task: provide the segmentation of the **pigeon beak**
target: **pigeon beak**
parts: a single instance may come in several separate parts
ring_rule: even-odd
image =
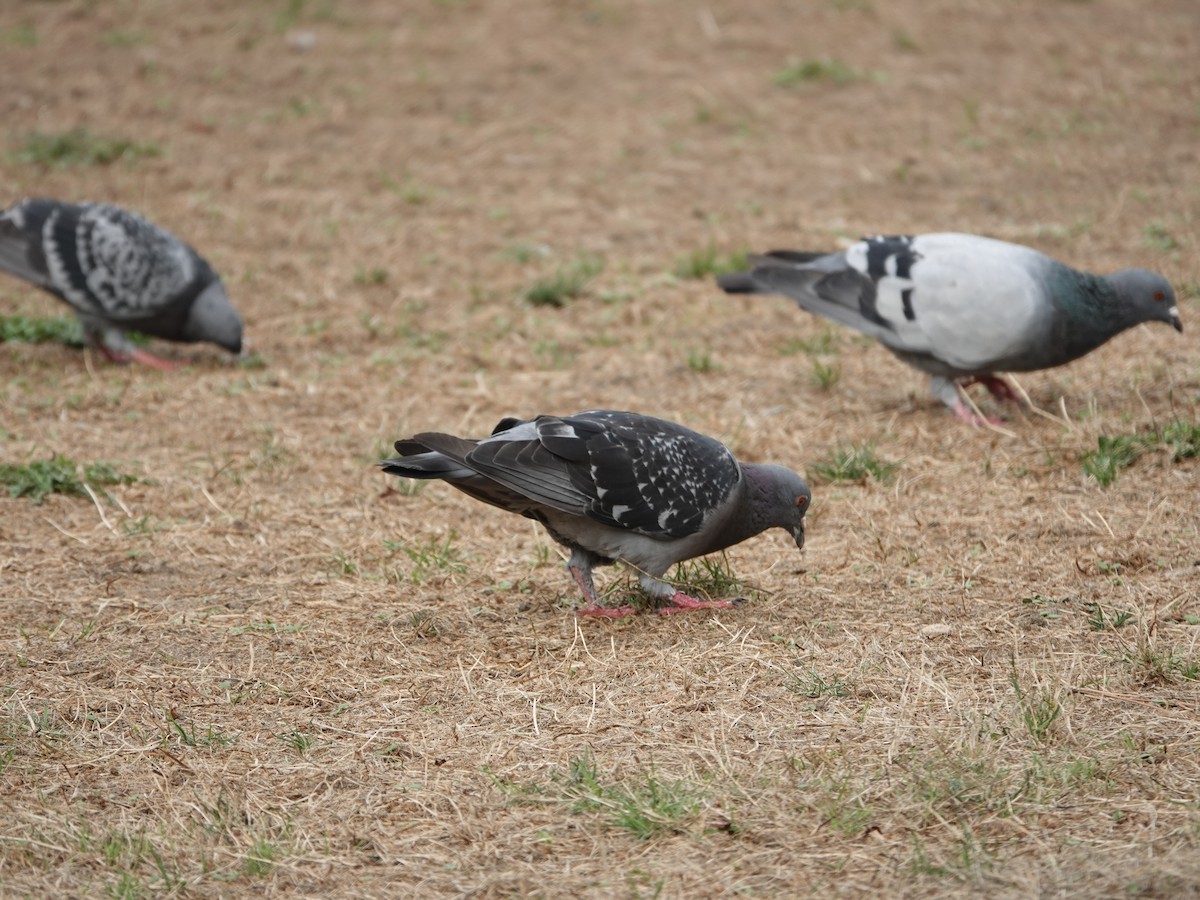
[[[1178,332],[1182,333],[1183,329],[1183,326],[1180,314],[1177,306],[1172,306],[1168,312],[1169,321]]]
[[[792,534],[798,550],[802,550],[805,542],[805,525],[803,520],[792,529]]]

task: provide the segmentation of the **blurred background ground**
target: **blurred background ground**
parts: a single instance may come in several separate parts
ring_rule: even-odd
[[[116,367],[63,344],[0,344],[0,463],[23,464],[59,455],[135,477],[84,497],[0,498],[0,894],[15,896],[679,896],[886,895],[1193,896],[1200,892],[1200,628],[1197,463],[1155,442],[1105,488],[1082,465],[1098,442],[1199,421],[1200,10],[1189,0],[654,2],[116,2],[32,1],[0,7],[0,198],[102,199],[133,207],[193,243],[225,276],[261,365],[229,366],[212,347],[155,346],[195,364],[175,373]],[[574,620],[575,591],[551,542],[536,528],[437,485],[409,496],[371,468],[396,438],[420,429],[483,434],[502,416],[620,407],[670,418],[724,439],[743,458],[789,463],[815,482],[807,550],[771,533],[729,552],[729,565],[761,591],[735,611],[609,623]],[[1186,333],[1143,325],[1071,367],[1020,377],[1035,402],[1067,422],[1005,411],[1008,434],[961,427],[927,396],[925,380],[870,342],[801,313],[783,298],[725,297],[713,287],[706,257],[777,247],[832,250],[861,233],[966,230],[1030,244],[1083,269],[1158,268],[1179,289]],[[892,474],[831,483],[813,472],[842,448],[869,448]],[[0,279],[0,314],[57,317],[66,307],[10,279]],[[523,299],[537,281],[582,267],[594,274],[560,309]],[[56,159],[34,140],[72,132],[76,159]]]

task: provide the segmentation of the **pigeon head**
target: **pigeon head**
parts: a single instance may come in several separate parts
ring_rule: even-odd
[[[795,472],[785,467],[771,464],[754,465],[746,464],[744,469],[753,494],[753,512],[761,531],[776,527],[786,529],[792,536],[798,549],[802,549],[805,541],[805,527],[804,518],[811,501],[811,491],[806,482]]]
[[[201,341],[211,342],[237,355],[242,352],[243,325],[240,317],[228,298],[220,279],[214,279],[200,294],[191,306],[182,334],[183,340],[196,342]]]
[[[1170,284],[1160,274],[1142,269],[1125,269],[1109,275],[1108,280],[1117,293],[1134,323],[1150,321],[1163,321],[1173,326],[1177,331],[1182,332],[1183,328],[1175,294]]]

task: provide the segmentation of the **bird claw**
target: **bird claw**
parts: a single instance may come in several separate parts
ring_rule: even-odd
[[[98,348],[104,357],[111,362],[122,365],[137,362],[164,371],[172,371],[188,366],[186,362],[168,360],[156,356],[146,351],[136,348],[127,352],[114,350],[102,345]]]
[[[1002,425],[1002,421],[994,417],[979,416],[969,409],[964,407],[954,411],[956,418],[974,427],[998,426]]]
[[[660,606],[656,611],[661,615],[667,615],[701,609],[724,609],[733,608],[745,602],[744,598],[737,598],[721,600],[711,600],[705,601],[694,598],[677,590],[671,597],[667,598],[667,602],[674,605]]]

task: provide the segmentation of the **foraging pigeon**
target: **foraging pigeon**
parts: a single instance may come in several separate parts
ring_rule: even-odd
[[[81,323],[86,340],[115,362],[139,361],[165,370],[178,366],[134,346],[124,332],[131,330],[179,342],[210,341],[238,355],[242,350],[242,321],[226,295],[221,279],[193,249],[169,233],[132,212],[109,204],[91,203],[73,204],[45,199],[25,199],[0,213],[0,269],[43,289],[71,305]]]
[[[587,600],[579,615],[618,617],[632,613],[633,607],[604,608],[596,597],[592,567],[621,560],[638,571],[643,588],[666,604],[659,612],[732,607],[731,600],[701,601],[682,593],[660,578],[672,564],[734,545],[773,527],[788,529],[800,549],[804,543],[804,517],[812,494],[802,477],[782,466],[740,463],[721,442],[668,421],[628,412],[596,410],[563,417],[543,415],[531,420],[503,419],[487,439],[469,440],[438,433],[422,433],[395,443],[399,456],[379,463],[384,472],[407,478],[444,480],[472,497],[541,522],[554,539],[571,550],[568,568]]]
[[[750,271],[720,276],[717,284],[728,293],[777,293],[791,297],[801,307],[872,336],[903,361],[931,375],[931,392],[961,419],[976,425],[983,423],[964,403],[957,386],[980,381],[998,399],[1017,400],[1010,384],[993,374],[998,371],[1033,371],[1062,365],[1090,352],[1129,327],[1156,319],[1183,329],[1173,289],[1161,275],[1141,269],[1126,269],[1104,277],[1077,271],[1027,247],[969,234],[944,233],[914,236],[876,236],[864,238],[843,252],[831,254],[779,251],[753,258]]]

